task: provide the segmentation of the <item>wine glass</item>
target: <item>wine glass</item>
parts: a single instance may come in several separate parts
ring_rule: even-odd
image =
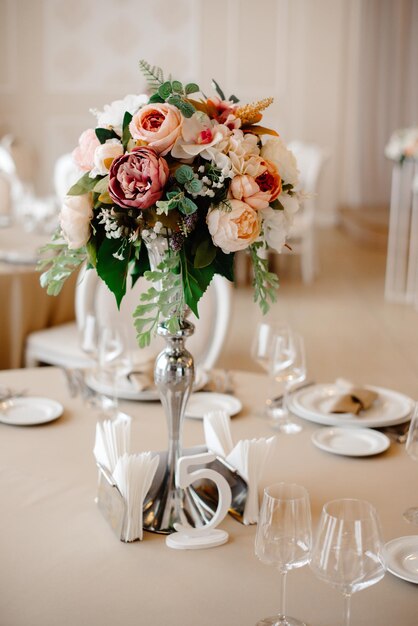
[[[292,617],[287,616],[285,612],[285,594],[287,571],[301,567],[308,564],[312,541],[311,517],[309,497],[307,490],[303,487],[295,484],[278,483],[265,488],[257,529],[255,543],[255,552],[257,556],[263,563],[277,567],[281,576],[281,594],[278,615],[265,618],[258,622],[257,626],[269,625],[280,626],[306,626],[303,622]]]
[[[270,404],[268,411],[273,428],[287,434],[299,433],[303,429],[299,424],[290,420],[290,416],[288,408],[288,398],[293,386],[305,380],[307,371],[304,343],[303,338],[297,333],[288,328],[276,330],[273,340],[270,357],[270,375],[275,382],[282,383],[284,390],[281,403],[274,401]]]
[[[406,450],[409,455],[413,460],[418,461],[418,403],[416,403],[414,411],[413,416],[410,423],[406,444]],[[416,524],[418,524],[418,506],[408,508],[404,513],[403,516],[406,521]]]
[[[344,595],[344,626],[350,626],[350,600],[353,593],[364,589],[378,582],[383,578],[385,571],[382,558],[382,544],[379,521],[376,510],[369,502],[355,499],[343,499],[331,501],[324,505],[322,512],[317,536],[312,551],[310,566],[318,578],[338,589]]]
[[[117,413],[118,403],[118,389],[132,369],[132,356],[126,331],[118,326],[105,327],[100,330],[97,347],[97,363],[99,382],[102,389],[108,389],[110,397],[110,404],[105,402],[103,408]]]
[[[273,341],[275,334],[275,327],[271,324],[267,322],[262,322],[257,325],[257,328],[253,339],[251,349],[251,356],[262,368],[266,373],[270,373],[271,355],[272,355]],[[268,409],[274,402],[273,395],[273,387],[271,393],[266,400],[265,412],[268,414]]]

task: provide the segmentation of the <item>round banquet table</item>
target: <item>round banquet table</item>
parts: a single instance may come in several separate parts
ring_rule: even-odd
[[[70,277],[57,297],[48,296],[45,289],[40,286],[40,274],[36,267],[37,249],[48,241],[48,236],[25,232],[16,225],[0,229],[0,296],[1,300],[0,315],[0,369],[16,368],[24,366],[24,348],[26,336],[31,332],[73,320],[74,316],[74,298],[76,279],[75,274]]]
[[[139,625],[168,626],[253,626],[261,617],[273,614],[278,610],[279,575],[276,570],[260,563],[254,555],[255,526],[244,526],[229,516],[220,524],[229,534],[229,542],[217,548],[197,551],[179,551],[168,548],[162,535],[144,533],[144,541],[127,544],[119,541],[108,526],[94,502],[97,488],[97,470],[92,453],[97,415],[94,410],[85,406],[79,397],[70,397],[62,372],[54,367],[0,372],[0,385],[9,385],[33,395],[46,396],[60,401],[64,407],[64,414],[55,421],[40,426],[24,427],[0,424],[0,482],[2,509],[0,520],[1,563],[0,574],[0,624],[7,626]],[[380,515],[385,542],[396,537],[417,534],[417,528],[402,521],[402,511],[417,502],[418,466],[407,456],[404,445],[393,443],[387,451],[374,457],[354,458],[333,455],[313,447],[310,435],[321,426],[304,421],[302,433],[295,435],[278,435],[276,452],[264,475],[260,488],[275,481],[297,482],[309,490],[315,529],[323,503],[334,498],[351,497],[366,499],[375,505]],[[352,601],[352,624],[358,626],[390,625],[417,626],[417,586],[387,573],[379,583],[354,595]],[[338,592],[315,578],[308,566],[288,574],[287,612],[313,625],[334,626],[342,622],[343,599]],[[263,375],[235,371],[236,393],[243,403],[243,410],[231,420],[233,440],[269,436],[273,433],[257,412],[267,392],[267,381]],[[121,402],[121,410],[132,416],[132,451],[166,449],[167,435],[164,415],[159,402]],[[201,420],[186,419],[184,423],[184,446],[203,444],[203,429]]]

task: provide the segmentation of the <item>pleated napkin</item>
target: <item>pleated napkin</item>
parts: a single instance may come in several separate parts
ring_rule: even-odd
[[[204,430],[206,444],[209,450],[222,457],[244,478],[248,485],[248,489],[243,518],[243,523],[247,525],[257,523],[259,511],[259,485],[265,466],[276,443],[276,437],[241,440],[234,446],[230,427],[231,423],[230,416],[223,411],[213,411],[204,415]]]
[[[377,393],[367,388],[355,386],[343,379],[339,379],[335,382],[342,390],[346,390],[346,393],[338,398],[338,399],[331,407],[330,412],[335,414],[344,413],[349,413],[357,415],[362,411],[366,411],[371,407],[378,396]]]
[[[119,415],[116,420],[107,420],[96,423],[96,435],[94,448],[93,452],[98,464],[104,467],[112,474],[119,458],[129,451],[130,447],[131,417],[124,415]]]

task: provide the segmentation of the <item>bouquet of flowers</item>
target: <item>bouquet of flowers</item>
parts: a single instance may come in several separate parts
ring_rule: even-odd
[[[41,283],[53,296],[59,292],[65,279],[84,261],[95,270],[114,294],[119,306],[128,286],[144,275],[151,287],[141,295],[134,317],[140,347],[147,345],[161,318],[172,332],[178,327],[188,306],[198,317],[198,302],[216,272],[232,281],[234,253],[247,249],[253,264],[254,299],[265,313],[276,298],[277,276],[269,271],[265,252],[268,248],[281,251],[299,203],[297,164],[295,158],[274,130],[261,126],[262,111],[274,101],[270,98],[242,106],[235,96],[226,97],[217,83],[212,81],[217,94],[207,98],[195,83],[183,84],[177,80],[165,80],[161,69],[140,61],[140,67],[147,80],[150,95],[130,95],[105,107],[103,112],[93,111],[97,119],[96,127],[83,131],[72,157],[83,175],[69,190],[61,208],[59,228],[48,248],[50,254],[41,261]],[[154,242],[165,240],[165,252],[156,267],[150,267],[150,251]]]

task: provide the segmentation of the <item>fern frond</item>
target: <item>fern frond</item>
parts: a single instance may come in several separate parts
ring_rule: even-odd
[[[157,92],[159,87],[164,83],[164,77],[163,72],[161,68],[157,66],[151,66],[149,63],[142,59],[139,63],[140,68],[147,82],[149,88],[152,93]]]

